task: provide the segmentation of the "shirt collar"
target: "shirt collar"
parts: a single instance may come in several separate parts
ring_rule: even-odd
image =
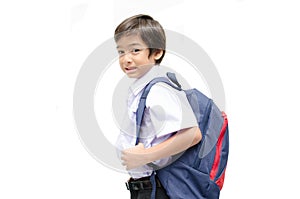
[[[136,96],[150,81],[156,77],[161,76],[162,76],[159,65],[154,65],[147,73],[140,78],[135,80],[133,83],[129,88],[132,93]]]

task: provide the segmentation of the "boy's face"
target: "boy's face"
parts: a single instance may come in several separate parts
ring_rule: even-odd
[[[152,68],[155,63],[155,60],[160,58],[160,56],[161,56],[159,51],[154,53],[149,57],[149,50],[147,46],[140,37],[140,36],[133,34],[135,35],[130,35],[121,37],[116,43],[117,43],[117,48],[119,56],[119,63],[121,68],[126,75],[131,78],[139,78],[143,76],[145,74]]]

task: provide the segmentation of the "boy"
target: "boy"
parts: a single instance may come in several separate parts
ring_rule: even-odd
[[[201,141],[202,136],[193,112],[187,100],[183,91],[178,91],[163,83],[157,83],[151,88],[146,101],[146,107],[141,128],[140,143],[135,146],[136,139],[135,126],[136,112],[141,95],[144,88],[153,78],[164,75],[161,68],[160,64],[165,54],[166,42],[165,34],[161,25],[151,17],[147,15],[136,15],[125,20],[116,28],[114,37],[119,55],[119,63],[122,70],[128,77],[135,79],[129,90],[128,105],[129,122],[122,127],[117,142],[117,147],[121,152],[121,161],[128,171],[131,177],[127,184],[132,199],[153,197],[158,198],[169,198],[155,175],[155,168],[160,168],[172,163],[172,156],[178,154]],[[155,176],[156,186],[156,192],[153,192],[151,177]]]

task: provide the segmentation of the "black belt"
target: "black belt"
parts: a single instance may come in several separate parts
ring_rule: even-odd
[[[152,189],[152,185],[150,179],[150,177],[146,177],[138,179],[135,180],[131,178],[130,180],[129,178],[129,181],[125,183],[128,190],[134,191],[143,190],[147,190]],[[158,178],[156,177],[155,176],[156,183],[156,187],[162,187],[162,186]]]

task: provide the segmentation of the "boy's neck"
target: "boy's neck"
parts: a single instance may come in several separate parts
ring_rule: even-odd
[[[141,77],[136,79],[132,84],[130,87],[131,91],[135,94],[136,94],[149,82],[156,77],[159,77],[157,76],[161,75],[159,71],[161,71],[158,69],[160,69],[159,65],[153,65],[150,70]]]

